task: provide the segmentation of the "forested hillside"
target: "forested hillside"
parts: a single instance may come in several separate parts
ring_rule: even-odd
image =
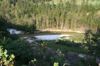
[[[0,0],[0,66],[100,66],[100,0]]]
[[[84,31],[86,29],[90,28],[94,29],[97,28],[98,25],[100,25],[100,18],[99,20],[100,16],[100,9],[99,5],[94,5],[88,4],[88,1],[84,2],[84,0],[83,1],[81,5],[76,5],[74,1],[75,0],[67,1],[63,4],[63,1],[59,1],[61,2],[57,4],[55,4],[56,0],[51,0],[53,1],[47,0],[0,0],[0,16],[1,16],[8,19],[8,22],[10,22],[14,24],[23,25],[34,26],[31,24],[34,24],[35,25],[37,29],[52,29],[50,28],[57,29],[64,29],[69,30],[67,29],[75,30],[79,30]]]

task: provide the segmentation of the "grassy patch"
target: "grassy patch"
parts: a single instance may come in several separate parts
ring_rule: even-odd
[[[83,53],[87,53],[85,49],[84,51],[84,48],[76,47],[70,47],[66,45],[58,44],[55,43],[55,41],[46,41],[48,47],[49,47],[55,50],[59,49],[60,50],[63,52],[71,51],[72,52]]]

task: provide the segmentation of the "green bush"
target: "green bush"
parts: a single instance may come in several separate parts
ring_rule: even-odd
[[[14,64],[14,60],[15,56],[13,54],[9,55],[7,54],[7,50],[3,50],[3,49],[0,45],[0,66],[13,66]]]
[[[1,42],[4,44],[2,44],[4,47],[5,48],[9,51],[8,54],[9,54],[13,53],[15,56],[16,57],[15,60],[17,66],[22,65],[24,64],[29,65],[29,62],[35,58],[36,58],[37,62],[36,60],[36,65],[38,66],[42,66],[40,65],[45,66],[49,66],[53,65],[53,63],[57,61],[58,63],[59,61],[59,64],[63,63],[64,59],[62,58],[65,58],[61,55],[60,55],[58,51],[57,52],[50,48],[46,46],[44,46],[41,44],[35,45],[37,44],[30,44],[26,42],[23,40],[14,40],[8,39],[8,41],[6,42]]]
[[[5,47],[9,52],[9,54],[13,53],[16,57],[15,59],[19,61],[22,61],[24,63],[28,62],[29,60],[33,59],[32,52],[33,52],[30,46],[31,45],[29,45],[23,41],[19,40],[14,40],[16,41],[13,41],[5,45]]]

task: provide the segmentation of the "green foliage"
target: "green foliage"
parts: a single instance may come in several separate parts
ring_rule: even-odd
[[[24,31],[33,33],[36,28],[39,29],[53,28],[58,29],[64,29],[81,30],[83,31],[88,28],[92,28],[94,30],[96,29],[99,24],[100,26],[100,18],[99,20],[100,14],[100,9],[99,5],[89,5],[87,0],[84,4],[84,2],[80,5],[76,5],[74,0],[71,0],[71,4],[70,2],[55,4],[53,1],[49,0],[0,0],[0,38],[6,36],[4,37],[9,36],[9,34],[6,29],[10,26],[17,29],[23,30]],[[62,51],[64,52],[69,51],[80,52],[84,52],[83,48],[78,48],[81,46],[73,42],[67,41],[59,41],[55,42],[55,46],[54,43],[49,44],[43,43],[38,45],[34,44],[32,44],[32,45],[22,40],[18,40],[4,39],[6,38],[2,39],[1,38],[0,42],[3,47],[8,50],[8,54],[12,54],[12,53],[17,57],[15,58],[16,64],[22,65],[24,64],[28,65],[29,62],[38,66],[52,66],[54,62],[57,62],[62,65],[64,61],[64,57]],[[100,33],[99,28],[96,33],[94,33],[91,31],[87,31],[85,35],[85,42],[86,42],[84,46],[87,47],[88,52],[93,53],[91,54],[95,53],[96,56],[100,56]],[[13,55],[9,56],[7,56],[7,52],[2,50],[2,48],[0,48],[1,54],[3,53],[2,60],[1,58],[0,61],[3,60],[4,64],[9,64],[14,59]],[[37,61],[36,62],[32,59],[36,58]],[[8,22],[11,24],[11,25],[8,24]],[[53,50],[51,49],[55,49],[55,51]],[[61,2],[61,0],[58,1]],[[59,64],[55,65],[56,66]],[[1,17],[2,15],[2,19]],[[77,46],[79,47],[76,47]],[[9,59],[6,59],[7,58]],[[19,63],[20,62],[22,63]]]
[[[71,42],[69,43],[69,41],[68,42],[67,41],[64,41],[65,42],[65,44],[62,44],[61,42],[59,43],[55,41],[48,41],[47,46],[55,50],[59,49],[60,50],[64,53],[68,52],[68,51],[71,51],[71,52],[77,52],[77,53],[87,53],[87,51],[86,50],[84,50],[84,48],[80,48],[79,46],[77,46],[77,42],[76,45],[75,44],[72,44]],[[70,44],[71,43],[71,45]],[[61,44],[60,44],[61,43]],[[74,46],[73,46],[74,45]]]
[[[69,2],[64,3],[66,4],[61,3],[57,4],[54,4],[53,1],[45,0],[23,0],[25,1],[21,0],[15,0],[14,5],[12,3],[13,0],[2,0],[1,2],[0,11],[1,9],[0,14],[0,15],[9,19],[13,24],[20,25],[22,26],[23,25],[28,28],[31,29],[28,31],[32,30],[34,28],[31,28],[35,25],[37,29],[53,28],[60,29],[71,29],[76,30],[78,29],[83,30],[89,28],[91,28],[95,30],[95,28],[98,26],[96,25],[100,25],[99,20],[100,22],[99,17],[100,17],[99,12],[100,8],[96,5],[88,5],[87,1],[80,5],[75,5],[75,2],[73,0]],[[31,27],[28,26],[33,26]],[[5,8],[7,9],[4,9]]]
[[[86,44],[83,44],[85,49],[87,49],[88,52],[93,53],[93,49],[94,41],[92,40],[93,38],[93,34],[91,30],[87,30],[85,34],[85,38]]]
[[[59,66],[59,63],[58,62],[54,62],[54,66]]]
[[[88,48],[89,52],[96,56],[100,56],[100,50],[99,52],[100,48],[100,28],[98,27],[96,32],[94,33],[91,31],[90,30],[86,32],[86,34],[85,38],[87,46],[86,47]]]
[[[12,42],[6,44],[5,47],[9,52],[11,54],[12,53],[16,56],[16,60],[21,60],[19,61],[26,62],[32,59],[32,56],[33,58],[31,51],[32,53],[32,50],[30,46],[26,43],[24,41],[16,40]],[[20,58],[21,59],[19,59],[19,58]]]
[[[7,50],[3,50],[3,49],[0,45],[0,66],[13,66],[14,64],[14,60],[15,56],[13,54],[9,55],[7,54]]]
[[[64,58],[63,53],[61,53],[60,49],[59,52],[58,50],[56,55],[56,52],[56,51],[46,46],[48,45],[46,43],[40,44],[36,45],[38,44],[30,44],[23,40],[13,40],[5,38],[2,40],[1,38],[0,43],[3,43],[1,44],[0,45],[1,45],[6,49],[8,50],[8,54],[9,54],[13,53],[15,56],[15,65],[19,66],[20,65],[24,65],[22,64],[27,65],[32,65],[30,64],[39,66],[43,65],[44,66],[49,66],[54,65],[52,64],[56,61],[60,63],[61,65],[64,61]]]

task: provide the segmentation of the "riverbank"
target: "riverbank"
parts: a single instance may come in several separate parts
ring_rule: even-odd
[[[86,32],[79,31],[67,30],[63,30],[55,29],[57,30],[51,29],[47,29],[43,30],[40,30],[35,32],[34,34],[35,36],[38,35],[68,35],[73,36],[68,40],[77,41],[75,42],[79,41],[82,41],[84,38],[84,33]]]
[[[82,42],[84,38],[84,33],[80,33],[72,32],[68,32],[54,31],[35,31],[34,34],[24,34],[19,36],[22,37],[27,37],[31,39],[32,40],[31,36],[32,37],[36,37],[37,39],[44,40],[51,40],[49,41],[54,40],[60,39],[67,40],[68,40],[76,42]],[[67,36],[67,37],[66,38],[66,36]]]
[[[56,32],[61,33],[68,33],[66,32],[75,33],[85,33],[85,30],[77,30],[65,29],[39,29],[39,31],[44,32],[54,32],[58,33]]]

